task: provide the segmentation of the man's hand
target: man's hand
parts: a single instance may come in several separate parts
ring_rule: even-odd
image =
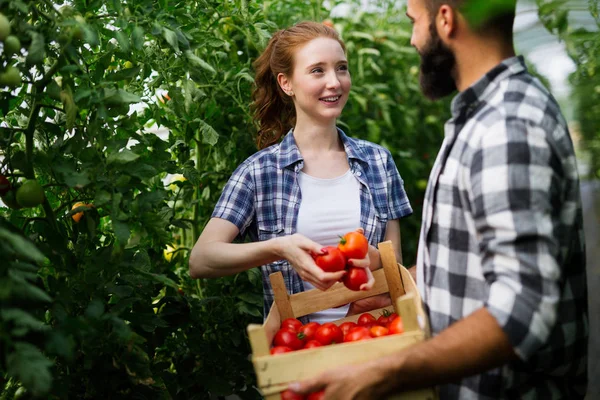
[[[298,393],[307,394],[325,389],[325,399],[346,400],[370,400],[383,398],[387,391],[385,368],[375,362],[362,363],[364,364],[346,366],[329,371],[315,378],[290,384],[289,388],[293,391]]]
[[[347,316],[359,314],[392,305],[392,302],[388,292],[384,294],[378,295],[362,299],[351,303]]]

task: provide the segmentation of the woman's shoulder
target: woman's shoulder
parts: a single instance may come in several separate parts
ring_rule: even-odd
[[[240,173],[254,173],[258,171],[269,169],[277,166],[277,162],[279,153],[279,144],[276,144],[263,149],[256,152],[250,156],[240,164],[236,170]]]
[[[371,159],[375,158],[379,159],[383,157],[384,158],[392,158],[391,153],[388,149],[383,146],[370,141],[364,139],[360,139],[346,136],[349,145],[357,151],[363,154],[366,158]]]

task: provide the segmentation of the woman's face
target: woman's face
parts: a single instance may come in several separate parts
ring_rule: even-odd
[[[331,122],[339,117],[347,101],[351,85],[351,79],[345,54],[339,42],[330,38],[316,38],[297,49],[294,55],[294,65],[292,77],[286,77],[280,74],[279,82],[285,92],[293,91],[292,97],[295,105],[297,120],[308,119],[317,122]]]

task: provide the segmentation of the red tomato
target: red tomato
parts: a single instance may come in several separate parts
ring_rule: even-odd
[[[0,196],[4,196],[5,195],[10,191],[11,187],[11,185],[9,181],[5,176],[0,174]]]
[[[389,329],[385,327],[377,325],[370,327],[370,333],[371,337],[378,337],[385,336],[389,333]]]
[[[367,273],[364,268],[354,267],[350,267],[347,272],[342,279],[345,286],[349,289],[355,291],[359,291],[361,285],[368,282],[368,277]]]
[[[368,328],[363,326],[358,326],[356,327],[351,329],[344,337],[343,341],[346,342],[351,342],[369,339],[371,338],[371,336]]]
[[[270,353],[271,355],[287,353],[288,352],[292,352],[293,350],[293,349],[287,346],[276,346],[270,349]]]
[[[325,323],[318,328],[315,334],[314,338],[318,341],[323,345],[328,345],[334,343],[341,343],[343,340],[343,334],[341,330],[338,326],[333,323]]]
[[[358,326],[356,323],[352,322],[344,322],[339,326],[344,336],[348,333],[348,331],[357,326]]]
[[[281,393],[281,400],[305,400],[306,398],[304,395],[298,394],[288,389],[282,392]]]
[[[357,321],[357,325],[362,326],[373,325],[377,322],[375,318],[372,314],[368,313],[364,313],[359,316],[359,317]]]
[[[280,328],[283,328],[288,327],[296,332],[298,332],[301,327],[303,326],[302,322],[295,318],[287,318],[282,321]]]
[[[368,252],[368,242],[366,237],[362,234],[358,232],[354,231],[349,233],[348,233],[342,237],[338,245],[338,247],[343,254],[347,259],[364,259]]]
[[[274,341],[275,346],[286,346],[291,348],[294,350],[298,350],[304,346],[304,342],[302,339],[302,335],[289,328],[282,328],[275,334]]]
[[[303,349],[307,349],[319,347],[322,347],[322,344],[318,341],[314,339],[313,340],[309,340],[304,346]]]
[[[394,312],[390,313],[388,310],[384,310],[382,315],[377,319],[377,323],[382,326],[386,326],[395,319],[395,318],[399,316]]]
[[[327,254],[319,254],[314,257],[315,262],[323,271],[328,272],[336,272],[344,270],[346,265],[346,260],[344,256],[340,250],[336,247],[330,246],[325,247]]]
[[[310,322],[306,324],[302,326],[301,326],[298,332],[303,334],[304,336],[304,340],[307,341],[313,339],[315,334],[317,330],[321,325],[319,323],[315,322]]]
[[[402,320],[400,316],[399,316],[393,320],[389,325],[389,334],[400,334],[404,332]]]
[[[312,393],[308,395],[307,400],[323,400],[324,398],[324,390],[320,390],[322,391]]]

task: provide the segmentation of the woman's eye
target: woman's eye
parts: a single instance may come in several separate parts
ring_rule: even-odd
[[[312,70],[311,73],[321,73],[324,71],[320,68],[316,68]]]
[[[341,65],[339,68],[339,70],[346,71],[348,71],[348,66],[346,65]]]

